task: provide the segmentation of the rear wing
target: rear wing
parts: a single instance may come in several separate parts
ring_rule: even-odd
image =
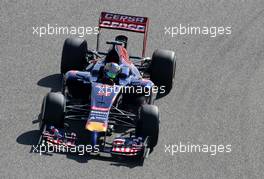
[[[99,49],[100,34],[101,28],[114,29],[128,31],[140,33],[144,33],[142,56],[143,57],[145,57],[145,53],[147,37],[149,20],[147,17],[134,16],[119,14],[114,13],[102,12],[100,17],[99,20],[99,32],[97,38],[97,52]]]

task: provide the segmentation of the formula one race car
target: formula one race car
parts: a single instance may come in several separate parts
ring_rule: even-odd
[[[63,76],[63,87],[62,92],[51,92],[46,95],[43,101],[41,113],[40,126],[43,133],[41,137],[40,144],[47,144],[62,145],[71,147],[85,143],[92,146],[91,153],[100,152],[104,152],[109,153],[113,156],[124,156],[137,157],[144,159],[153,149],[157,145],[159,133],[159,114],[157,106],[154,105],[154,101],[159,95],[168,94],[172,88],[175,74],[176,62],[175,52],[167,50],[156,50],[153,54],[152,58],[145,57],[145,53],[148,27],[149,22],[147,17],[142,17],[125,15],[102,12],[99,21],[99,31],[97,41],[97,50],[92,50],[88,49],[87,41],[79,38],[69,38],[65,40],[62,53],[61,66],[61,73]],[[128,37],[123,35],[118,35],[114,41],[106,41],[111,47],[107,53],[99,51],[100,32],[102,28],[106,28],[130,31],[144,34],[142,57],[129,56],[127,52]],[[80,124],[78,129],[75,129],[76,123]]]

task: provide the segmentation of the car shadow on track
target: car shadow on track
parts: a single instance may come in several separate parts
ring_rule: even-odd
[[[38,130],[31,130],[33,131],[29,131],[22,134],[17,137],[16,142],[23,145],[30,145],[32,146],[37,144],[40,137],[40,131]]]
[[[54,75],[50,75],[43,78],[38,81],[37,84],[39,86],[49,88],[51,89],[51,92],[56,92],[61,91],[62,87],[62,80],[63,78],[61,74],[52,74]]]
[[[67,158],[70,159],[74,160],[80,163],[87,163],[92,160],[97,160],[107,162],[109,162],[111,166],[118,166],[116,167],[122,166],[130,168],[141,167],[143,166],[143,162],[141,161],[137,161],[131,158],[132,159],[126,158],[119,158],[103,155],[87,155],[89,154],[84,155],[72,154],[67,154]]]

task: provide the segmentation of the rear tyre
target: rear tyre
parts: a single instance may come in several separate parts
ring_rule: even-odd
[[[148,147],[152,150],[157,145],[159,133],[159,116],[158,107],[154,105],[150,105],[146,104],[141,107],[139,113],[139,118],[136,129],[136,135],[139,137],[143,137],[145,140],[148,136]]]
[[[65,97],[61,94],[63,93],[59,93],[49,92],[44,98],[42,106],[42,120],[44,124],[53,125],[56,127],[63,127],[64,122],[64,118],[65,104],[66,104]]]
[[[160,94],[165,94],[165,95],[169,93],[173,86],[174,76],[175,78],[176,64],[176,57],[175,52],[167,50],[162,50],[158,49],[153,53],[152,60],[150,67],[150,78],[153,82],[153,83],[159,87],[162,87],[163,85],[163,89],[160,88],[159,93]]]
[[[68,71],[71,70],[84,70],[87,64],[86,59],[85,59],[88,49],[87,41],[79,38],[67,38],[64,43],[62,52],[61,67],[61,73],[64,74]]]

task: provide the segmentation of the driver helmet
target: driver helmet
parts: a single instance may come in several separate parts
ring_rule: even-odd
[[[121,68],[117,63],[111,62],[110,63],[106,63],[105,67],[104,68],[105,75],[106,77],[111,79],[115,79],[116,77],[120,72]]]

